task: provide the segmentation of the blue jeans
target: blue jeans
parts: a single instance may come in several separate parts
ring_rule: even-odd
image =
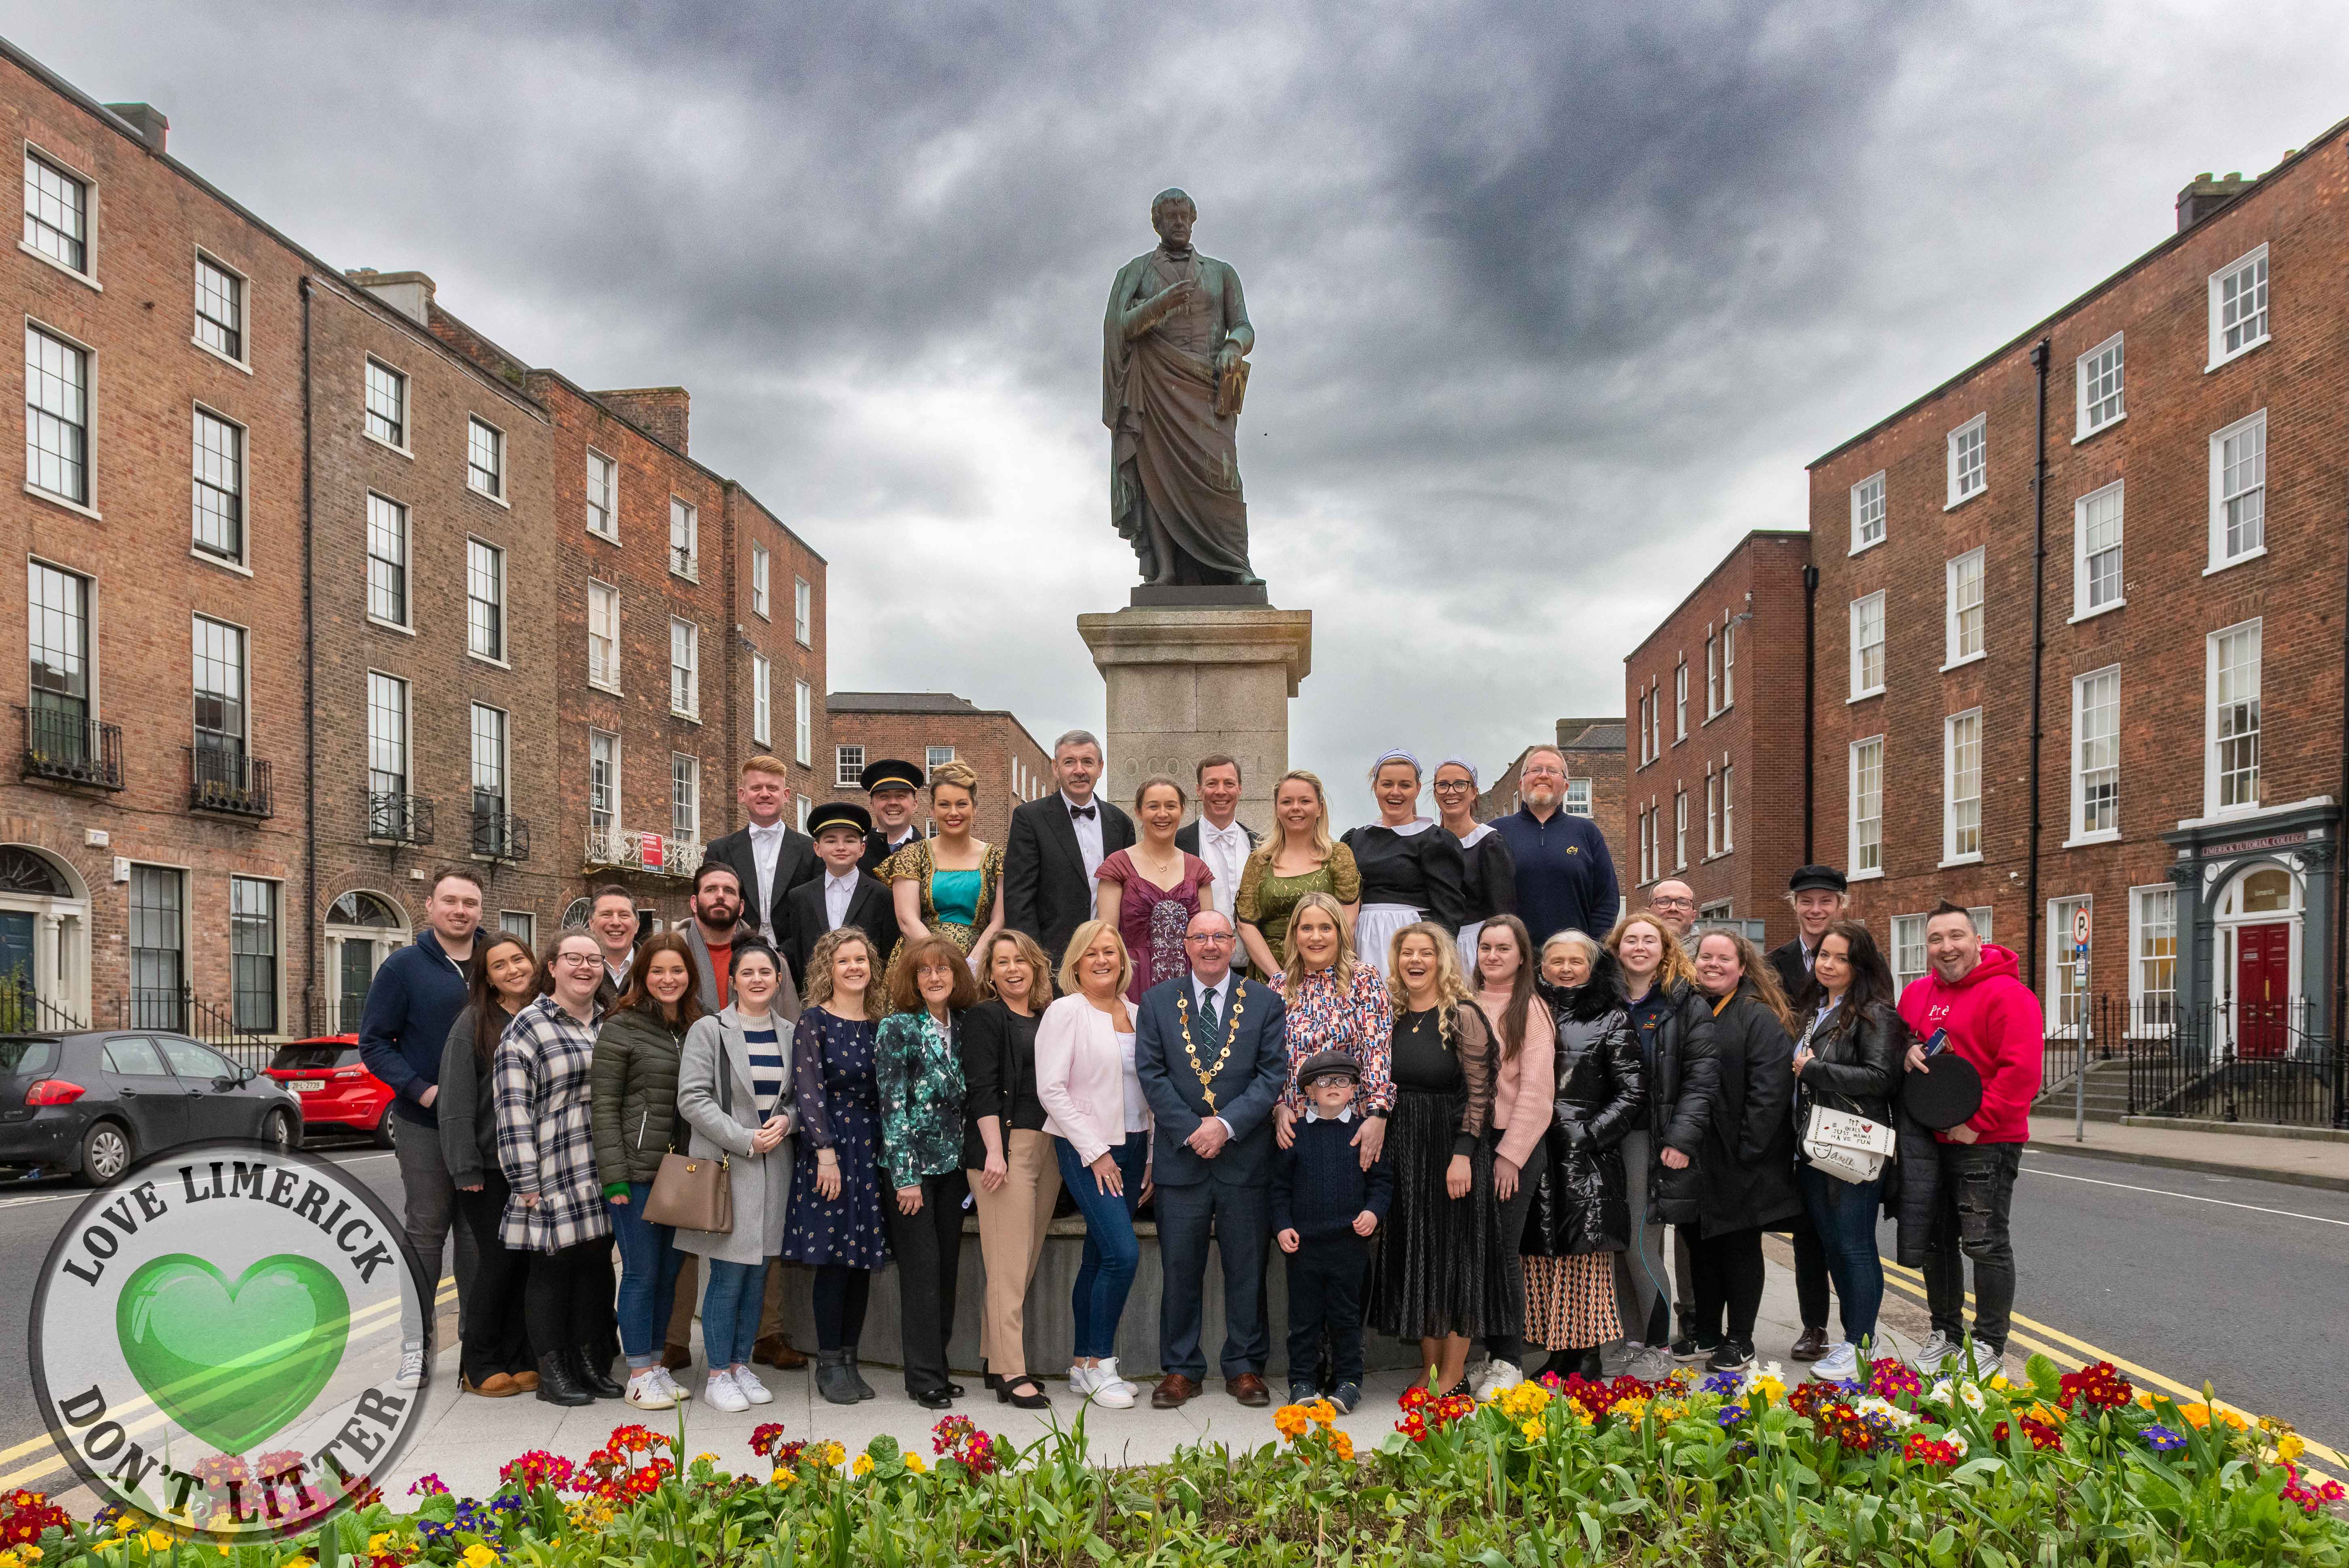
[[[702,1263],[708,1280],[701,1314],[706,1358],[712,1370],[750,1363],[758,1328],[770,1259],[750,1265],[706,1257]]]
[[[623,1266],[616,1298],[616,1319],[623,1349],[632,1370],[641,1370],[654,1365],[673,1309],[676,1282],[684,1255],[674,1247],[674,1227],[649,1223],[644,1217],[650,1183],[631,1182],[627,1204],[606,1202]]]
[[[1882,1264],[1877,1245],[1877,1222],[1881,1202],[1882,1180],[1850,1184],[1806,1163],[1796,1170],[1799,1191],[1817,1238],[1837,1297],[1844,1338],[1855,1346],[1875,1336],[1884,1286]]]
[[[1114,1357],[1116,1331],[1139,1264],[1139,1247],[1132,1220],[1148,1161],[1150,1133],[1136,1132],[1111,1150],[1124,1189],[1123,1196],[1101,1192],[1095,1177],[1066,1139],[1053,1139],[1061,1179],[1086,1223],[1086,1238],[1071,1299],[1074,1328],[1072,1355],[1080,1359]]]

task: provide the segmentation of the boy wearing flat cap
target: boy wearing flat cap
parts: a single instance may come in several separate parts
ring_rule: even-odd
[[[1331,1348],[1331,1401],[1341,1413],[1350,1413],[1358,1402],[1363,1372],[1362,1296],[1371,1238],[1386,1215],[1392,1197],[1392,1173],[1384,1154],[1365,1172],[1352,1141],[1361,1066],[1351,1056],[1331,1050],[1309,1057],[1299,1066],[1298,1080],[1309,1102],[1304,1117],[1296,1123],[1292,1146],[1278,1154],[1271,1195],[1271,1221],[1278,1245],[1288,1256],[1289,1402],[1303,1403],[1320,1394],[1313,1382],[1318,1353],[1325,1330]]]

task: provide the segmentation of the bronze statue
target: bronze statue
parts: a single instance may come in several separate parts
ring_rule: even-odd
[[[1260,584],[1249,565],[1247,511],[1237,459],[1236,433],[1254,339],[1237,274],[1228,263],[1199,254],[1190,242],[1197,209],[1185,191],[1171,188],[1154,199],[1151,220],[1161,244],[1120,268],[1106,310],[1103,367],[1103,420],[1112,432],[1112,509],[1114,526],[1135,550],[1143,581],[1151,585]]]

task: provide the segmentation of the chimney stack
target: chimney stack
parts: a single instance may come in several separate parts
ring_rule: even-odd
[[[152,105],[142,102],[126,102],[104,105],[107,109],[129,124],[152,151],[158,154],[165,154],[169,125],[168,118]]]
[[[2176,204],[2177,232],[2183,232],[2231,201],[2256,182],[2235,170],[2219,178],[2207,171],[2197,175],[2178,194]]]
[[[689,394],[685,387],[673,386],[599,391],[593,395],[618,410],[624,417],[680,454],[688,454],[689,429]]]
[[[347,280],[428,329],[431,328],[431,313],[436,289],[433,279],[420,271],[381,273],[370,268],[352,269],[346,273]]]

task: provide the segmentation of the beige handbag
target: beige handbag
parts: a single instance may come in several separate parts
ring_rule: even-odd
[[[730,1160],[726,1154],[696,1157],[671,1150],[664,1155],[646,1202],[644,1218],[648,1222],[708,1233],[730,1233],[734,1226]],[[730,1065],[721,1043],[718,1059],[719,1099],[722,1113],[731,1118]]]

